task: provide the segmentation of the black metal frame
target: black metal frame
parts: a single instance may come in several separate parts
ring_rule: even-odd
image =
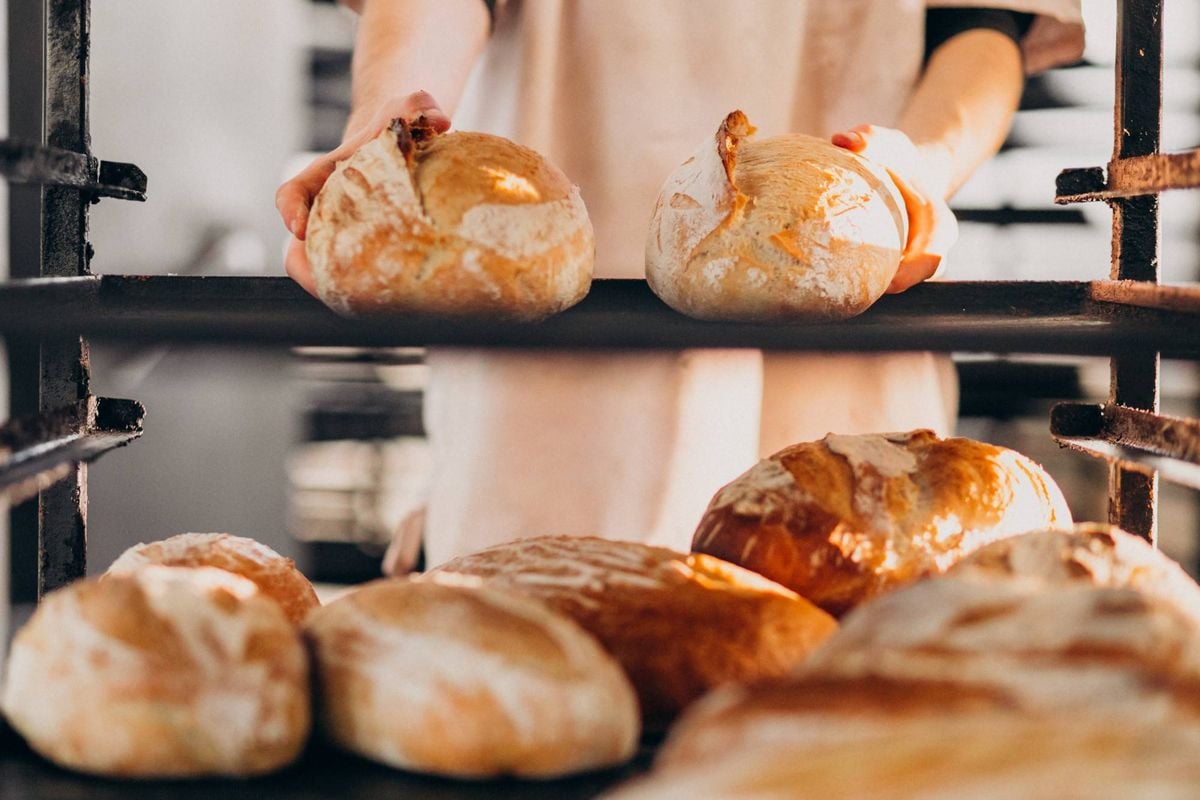
[[[1159,287],[1159,193],[1167,189],[1200,187],[1200,149],[1176,154],[1161,154],[1163,0],[1120,0],[1118,14],[1113,155],[1107,167],[1065,170],[1058,178],[1056,202],[1067,203],[1104,200],[1113,210],[1112,279],[1121,282],[1102,287],[1093,297],[1111,303],[1154,308],[1172,308],[1195,312],[1197,291]],[[1058,442],[1110,460],[1109,521],[1154,541],[1157,534],[1157,469],[1175,460],[1181,466],[1164,470],[1164,474],[1187,483],[1200,459],[1200,429],[1157,414],[1159,407],[1159,350],[1137,354],[1115,354],[1112,359],[1109,404],[1089,410],[1068,407],[1056,410],[1051,429]],[[1127,426],[1109,424],[1114,420],[1129,420],[1136,414],[1139,436],[1131,443]],[[1076,423],[1083,417],[1104,421],[1084,431]]]
[[[1159,191],[1200,185],[1200,152],[1159,154],[1162,95],[1162,0],[1119,0],[1114,154],[1107,168],[1068,169],[1058,178],[1058,203],[1103,200],[1113,206],[1113,267],[1110,281],[931,284],[883,300],[855,321],[815,325],[759,325],[697,322],[670,312],[638,281],[601,281],[579,307],[539,325],[413,317],[355,320],[337,318],[285,279],[95,276],[88,271],[87,206],[101,196],[144,199],[146,177],[132,165],[104,164],[90,155],[87,108],[89,0],[44,0],[44,135],[0,144],[0,172],[11,179],[42,184],[40,260],[36,277],[0,284],[0,332],[13,344],[36,343],[36,364],[14,357],[14,385],[36,386],[42,426],[67,424],[69,437],[92,437],[88,458],[107,445],[134,437],[141,420],[121,431],[89,430],[85,416],[63,417],[60,409],[86,408],[91,404],[86,336],[233,340],[302,345],[466,345],[591,348],[725,346],[852,351],[922,349],[950,351],[1100,354],[1111,356],[1111,401],[1103,406],[1058,408],[1051,423],[1057,440],[1111,460],[1110,517],[1114,523],[1154,540],[1157,467],[1167,465],[1172,473],[1194,476],[1200,462],[1200,424],[1157,415],[1159,356],[1200,359],[1200,286],[1159,287]],[[82,465],[39,494],[39,592],[83,575],[86,543],[86,467]],[[67,448],[51,475],[83,457]]]

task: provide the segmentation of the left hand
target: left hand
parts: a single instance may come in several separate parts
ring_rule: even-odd
[[[909,220],[908,237],[898,270],[887,290],[888,293],[899,293],[933,276],[938,272],[949,249],[957,239],[957,222],[945,199],[949,182],[946,154],[933,147],[918,147],[904,133],[895,129],[870,125],[860,125],[831,136],[832,143],[874,161],[886,169],[902,195]]]

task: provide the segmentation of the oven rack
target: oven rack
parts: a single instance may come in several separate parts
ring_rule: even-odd
[[[1093,282],[931,283],[883,300],[856,320],[816,325],[758,325],[698,322],[675,314],[656,300],[642,281],[599,281],[585,302],[540,325],[403,317],[350,320],[337,317],[284,278],[91,275],[87,234],[88,206],[101,198],[145,199],[147,178],[135,165],[101,161],[90,152],[88,109],[89,0],[46,0],[9,4],[10,36],[38,58],[41,70],[10,52],[10,96],[37,96],[38,108],[11,122],[15,139],[0,142],[0,172],[8,181],[43,185],[35,223],[41,234],[34,259],[12,264],[15,280],[0,283],[0,334],[11,348],[15,406],[24,416],[0,426],[0,483],[42,488],[36,501],[40,594],[84,575],[86,548],[86,466],[71,467],[138,436],[142,413],[140,405],[92,397],[86,337],[150,340],[202,340],[275,346],[315,345],[629,348],[754,346],[769,349],[848,351],[921,350],[1109,356],[1113,387],[1104,405],[1062,404],[1053,411],[1049,431],[1059,442],[1103,458],[1110,464],[1110,520],[1154,540],[1157,475],[1200,485],[1200,422],[1158,414],[1160,357],[1200,361],[1200,286],[1159,286],[1159,191],[1200,187],[1200,150],[1161,154],[1163,0],[1118,0],[1114,150],[1106,166],[1064,170],[1057,183],[1057,202],[1103,201],[1114,209],[1111,279]],[[259,781],[134,784],[72,776],[36,758],[0,722],[0,782],[17,797],[85,794],[91,797],[184,797],[219,792],[230,797],[375,796],[399,791],[426,797],[588,797],[648,764],[648,749],[626,770],[552,783],[517,782],[468,784],[405,775],[314,745],[298,766]],[[34,536],[33,527],[14,527],[13,536]],[[19,40],[15,19],[34,34]]]

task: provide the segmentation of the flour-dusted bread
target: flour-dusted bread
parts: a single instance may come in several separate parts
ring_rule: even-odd
[[[637,702],[629,682],[616,662],[580,626],[529,598],[481,585],[481,579],[444,574],[421,580],[389,579],[369,583],[313,613],[304,625],[317,670],[320,721],[327,735],[341,747],[402,769],[459,777],[479,778],[506,775],[546,778],[620,763],[633,756],[639,736]]]
[[[265,598],[250,581],[218,569],[147,566],[134,574],[82,580],[49,594],[13,641],[2,699],[4,714],[35,751],[62,766],[84,772],[117,777],[166,778],[212,775],[243,776],[266,773],[288,764],[300,754],[310,730],[310,693],[307,660],[299,633],[275,603]]]
[[[214,567],[234,573],[252,581],[265,596],[277,602],[291,621],[299,623],[313,609],[320,605],[316,592],[306,577],[296,568],[293,560],[280,555],[270,548],[252,539],[221,533],[184,533],[160,541],[138,544],[126,550],[107,570],[106,575],[127,575],[149,565],[181,567]]]
[[[656,767],[691,766],[729,753],[771,748],[791,748],[798,752],[809,746],[837,742],[852,750],[856,741],[869,738],[913,720],[935,715],[948,719],[974,713],[992,713],[1014,707],[1011,697],[1002,689],[962,682],[891,679],[872,676],[845,677],[814,674],[802,670],[799,674],[745,684],[733,684],[714,690],[689,708],[675,724],[656,759]]]
[[[738,747],[749,750],[781,746],[802,749],[817,741],[856,741],[927,715],[948,719],[977,712],[1038,717],[1088,710],[1117,721],[1129,718],[1160,724],[1200,724],[1200,619],[1190,609],[1200,588],[1173,563],[1142,541],[1117,530],[1095,525],[1068,531],[1035,532],[990,544],[960,562],[943,575],[873,600],[843,619],[842,627],[792,676],[714,691],[688,710],[659,756],[663,764],[699,763]]]
[[[1195,725],[1165,726],[1134,717],[1115,718],[1082,710],[1050,717],[1032,718],[1000,713],[921,716],[876,727],[854,740],[816,738],[799,746],[788,744],[740,747],[700,759],[673,763],[604,797],[613,800],[792,800],[796,798],[898,800],[1015,800],[1127,800],[1131,798],[1168,798],[1178,800],[1195,797],[1200,781],[1200,732]]]
[[[796,134],[760,139],[751,138],[755,130],[741,111],[734,111],[722,122],[716,134],[666,180],[653,214],[646,246],[646,274],[651,287],[670,307],[696,318],[733,320],[840,319],[861,313],[883,294],[898,268],[907,235],[907,215],[902,197],[885,171],[861,157],[822,139]]]
[[[1041,582],[1052,586],[1080,582],[1097,587],[1128,588],[1171,602],[1200,623],[1200,586],[1177,563],[1144,540],[1113,526],[1085,522],[1071,529],[1040,531],[1000,540],[984,546],[965,557],[950,569],[950,575],[1000,579],[1009,578]]]
[[[784,674],[798,665],[837,625],[828,615],[794,593],[746,570],[707,556],[685,554],[637,543],[594,538],[550,536],[519,540],[450,561],[437,570],[482,576],[489,585],[513,589],[537,598],[570,617],[595,636],[627,671],[637,692],[646,728],[659,729],[704,692],[721,684]]]
[[[871,597],[924,576],[942,572],[965,555],[986,543],[1028,531],[1069,526],[1072,519],[1062,494],[1050,476],[1032,460],[1012,450],[963,438],[942,439],[926,429],[907,433],[827,436],[819,441],[793,445],[765,459],[718,492],[705,512],[693,539],[692,551],[711,554],[760,573],[795,591],[837,616]]]
[[[577,303],[589,290],[595,252],[593,230],[577,187],[538,153],[501,137],[473,132],[438,133],[420,120],[413,124],[398,120],[335,169],[314,202],[307,229],[306,249],[319,297],[341,314],[396,311],[460,315],[486,315],[523,319],[543,318]]]
[[[873,676],[901,681],[953,682],[1005,693],[1009,706],[1039,713],[1079,707],[1135,707],[1139,716],[1147,719],[1200,710],[1200,630],[1195,619],[1168,600],[1130,588],[1096,587],[1082,580],[1052,586],[1036,581],[947,575],[910,586],[880,597],[845,618],[838,633],[814,654],[808,665],[816,674],[849,677]]]

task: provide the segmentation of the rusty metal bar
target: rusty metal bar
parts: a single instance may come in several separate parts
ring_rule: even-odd
[[[1162,0],[1119,0],[1118,9],[1113,164],[1125,159],[1156,156],[1160,148],[1162,109]],[[1113,200],[1112,279],[1145,281],[1156,285],[1159,279],[1159,255],[1161,240],[1157,194]],[[1137,471],[1115,460],[1109,468],[1109,521],[1154,543],[1157,537],[1157,472]],[[1118,355],[1111,360],[1110,403],[1157,413],[1159,397],[1159,354]]]
[[[86,154],[9,139],[0,139],[0,173],[11,183],[19,183],[69,187],[82,191],[91,197],[107,197],[139,201],[146,200],[147,176],[135,165],[118,162],[103,162]]]
[[[1200,148],[1177,153],[1136,156],[1115,159],[1109,163],[1106,177],[1105,170],[1098,168],[1069,169],[1061,172],[1057,179],[1055,202],[1061,204],[1121,199],[1153,194],[1172,189],[1200,188]]]
[[[1090,284],[1089,296],[1094,301],[1099,302],[1166,310],[1191,314],[1200,314],[1200,284],[1180,285],[1163,285],[1149,282],[1121,280],[1123,281],[1095,281]]]
[[[40,335],[68,329],[96,337],[146,341],[234,341],[289,345],[530,347],[574,349],[728,347],[850,352],[914,350],[1102,355],[1165,352],[1174,357],[1200,357],[1200,327],[1189,314],[1091,302],[1088,282],[943,282],[923,284],[898,295],[887,295],[860,317],[836,323],[806,324],[717,323],[694,320],[673,311],[652,294],[644,280],[599,280],[578,306],[538,324],[516,323],[477,318],[461,319],[396,315],[350,319],[337,316],[287,278],[199,276],[103,276],[12,281],[0,286],[0,334]]]
[[[90,156],[88,89],[90,0],[44,0],[45,145]],[[65,479],[39,493],[39,571],[38,590],[40,595],[86,574],[86,465],[81,464]],[[89,273],[87,235],[89,198],[74,188],[47,186],[42,191],[42,276],[84,276]],[[44,339],[40,346],[39,407],[43,414],[84,401],[89,394],[90,368],[87,343],[77,335]]]
[[[1148,478],[1158,470],[1169,480],[1200,489],[1200,420],[1166,416],[1116,404],[1097,405],[1076,403],[1059,403],[1053,409],[1051,415],[1051,433],[1060,444],[1096,456],[1120,461],[1128,471]]]
[[[93,397],[71,406],[31,418],[15,418],[0,426],[0,498],[15,504],[22,502],[71,473],[76,464],[93,460],[104,453],[124,445],[141,435],[145,409],[138,403],[130,400]]]

